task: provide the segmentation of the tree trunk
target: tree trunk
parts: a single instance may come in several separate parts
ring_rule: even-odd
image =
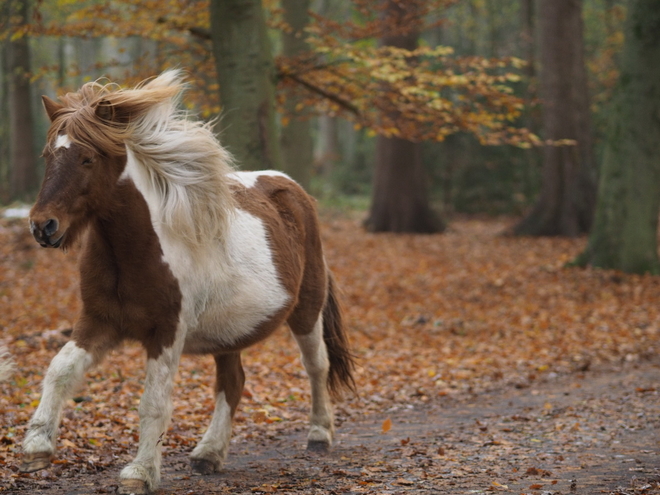
[[[335,168],[335,164],[340,160],[338,129],[338,123],[337,118],[327,115],[321,115],[318,119],[318,146],[316,150],[315,162],[318,164],[322,177],[326,180],[331,179]]]
[[[34,148],[32,108],[30,92],[30,58],[29,41],[27,36],[22,36],[8,43],[7,50],[8,102],[10,141],[10,147],[9,193],[10,199],[28,199],[29,195],[37,189],[39,185]],[[12,26],[12,31],[28,22],[29,8],[27,0],[12,2],[12,17],[15,21]]]
[[[223,114],[217,125],[221,140],[235,156],[240,167],[249,170],[258,170],[268,168],[282,169],[282,160],[275,119],[274,96],[275,70],[273,58],[268,40],[261,0],[211,0],[210,6],[213,49],[218,76],[220,99],[223,109]]]
[[[369,216],[365,222],[365,227],[372,232],[397,232],[428,233],[439,232],[444,229],[444,225],[429,205],[426,176],[421,157],[421,144],[398,138],[378,136],[376,141],[375,166],[373,185],[372,200]],[[400,25],[399,21],[416,8],[417,1],[400,2],[396,0],[387,0],[387,21]],[[414,50],[417,46],[419,33],[413,30],[406,34],[386,35],[381,40],[382,45]]]
[[[526,103],[522,119],[523,125],[532,132],[538,135],[541,127],[541,116],[539,107],[536,103],[538,96],[537,56],[536,17],[536,0],[522,0],[521,9],[521,22],[522,26],[521,35],[522,54],[527,64],[523,70],[526,77],[524,84],[524,96]],[[526,202],[533,197],[537,191],[538,183],[537,173],[541,163],[541,149],[532,147],[524,152],[526,158],[521,175],[523,179],[523,192]]]
[[[588,231],[592,224],[596,185],[596,170],[593,152],[583,40],[582,0],[541,0],[539,15],[541,55],[540,89],[543,106],[542,123],[544,138],[555,141],[565,139],[576,140],[577,146],[545,146],[543,153],[542,181],[540,197],[531,212],[515,229],[516,234],[529,235],[556,235],[575,236]]]
[[[577,258],[576,264],[618,269],[628,272],[660,274],[657,250],[657,233],[660,204],[660,95],[660,0],[633,0],[630,4],[626,28],[621,73],[610,113],[608,136],[600,180],[595,222],[586,250]]]
[[[304,120],[293,118],[281,129],[281,143],[283,162],[283,170],[307,190],[309,190],[313,160],[313,145],[309,120]],[[308,11],[310,0],[282,0],[282,7],[284,11],[284,19],[292,29],[292,32],[283,32],[282,36],[283,48],[283,56],[288,57],[295,57],[309,51],[305,38],[304,29],[309,21]],[[288,99],[285,104],[285,115],[294,116],[302,112],[296,110],[297,100]]]
[[[9,184],[9,145],[10,139],[8,119],[0,119],[0,203],[4,203],[8,202]],[[8,43],[3,43],[0,47],[0,115],[8,115],[8,89],[7,66],[7,48]],[[9,18],[6,4],[0,3],[0,12],[5,18]]]

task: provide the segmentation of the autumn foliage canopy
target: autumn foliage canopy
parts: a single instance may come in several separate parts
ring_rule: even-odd
[[[303,34],[311,48],[309,52],[294,58],[276,57],[278,80],[278,101],[281,111],[287,98],[296,98],[296,115],[283,115],[284,119],[308,117],[320,113],[343,116],[375,133],[415,140],[444,140],[446,136],[459,131],[471,132],[484,144],[512,144],[524,147],[539,143],[538,138],[516,123],[524,108],[524,100],[513,91],[520,78],[523,61],[514,57],[495,59],[473,56],[457,57],[450,47],[421,44],[414,51],[378,45],[377,39],[399,33],[421,32],[442,24],[442,12],[453,0],[418,0],[406,2],[406,14],[396,18],[384,14],[388,2],[378,3],[354,0],[354,17],[341,23],[316,14]],[[118,0],[111,2],[60,2],[39,2],[30,25],[14,28],[9,24],[2,28],[3,36],[102,37],[124,38],[134,36],[154,41],[157,49],[142,56],[126,69],[124,80],[127,86],[172,66],[184,67],[191,73],[192,85],[187,104],[206,118],[212,118],[220,112],[209,28],[209,6],[207,1],[190,2],[143,0]],[[290,30],[276,2],[268,1],[265,5],[273,32]],[[32,77],[37,78],[59,70],[58,64],[43,67]],[[120,65],[117,60],[99,63],[99,69]],[[80,73],[84,68],[71,65],[66,68],[70,74]]]

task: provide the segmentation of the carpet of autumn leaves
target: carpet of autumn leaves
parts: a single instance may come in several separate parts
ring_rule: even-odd
[[[506,383],[522,385],[551,374],[559,374],[615,362],[643,360],[657,353],[660,343],[660,278],[607,271],[564,267],[583,247],[586,239],[518,238],[502,235],[510,221],[493,219],[456,219],[446,233],[439,235],[398,235],[365,233],[356,217],[323,214],[323,237],[328,261],[341,287],[351,341],[359,364],[356,375],[360,397],[349,397],[337,406],[338,424],[469,390],[479,392]],[[70,328],[78,309],[76,254],[42,249],[32,240],[23,220],[0,220],[0,344],[6,344],[17,360],[17,373],[0,387],[0,491],[9,490],[18,476],[37,477],[41,474],[17,475],[19,445],[27,422],[39,401],[39,387],[49,361],[66,339],[62,331]],[[128,344],[88,375],[86,385],[69,403],[63,417],[56,467],[71,469],[76,464],[120,467],[135,453],[138,434],[137,410],[144,374],[144,355],[138,345]],[[293,339],[281,328],[272,338],[244,352],[246,390],[236,418],[234,441],[306,429],[309,403],[308,387]],[[172,424],[164,443],[165,453],[189,452],[206,428],[213,408],[213,360],[206,356],[186,356],[182,361],[174,395],[175,408]]]

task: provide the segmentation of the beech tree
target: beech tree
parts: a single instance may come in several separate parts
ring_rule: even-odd
[[[542,179],[540,197],[532,210],[515,228],[515,233],[527,235],[558,235],[575,236],[589,231],[593,217],[596,188],[596,170],[592,141],[583,36],[582,0],[541,0],[539,11],[541,69],[540,74],[540,94],[542,102],[542,132],[545,139],[555,142],[565,140],[575,141],[575,145],[545,145],[543,152]]]
[[[309,191],[313,158],[313,144],[310,127],[309,120],[297,118],[304,106],[298,99],[290,98],[285,101],[283,125],[281,129],[282,169]],[[282,5],[286,25],[282,33],[282,55],[292,59],[302,56],[309,56],[310,49],[306,42],[307,35],[304,30],[309,22],[309,0],[282,0]]]
[[[422,163],[420,144],[400,137],[390,137],[379,135],[376,142],[375,166],[371,207],[365,225],[367,229],[376,232],[403,232],[432,233],[441,231],[444,227],[438,216],[430,207],[428,199],[426,174]],[[392,0],[386,0],[387,6],[385,13],[387,24],[394,25],[396,34],[387,34],[381,38],[381,45],[413,51],[417,47],[419,35],[415,25],[403,30],[402,22],[407,18],[419,18],[420,5],[417,1],[403,2]]]
[[[621,71],[610,112],[610,122],[599,186],[595,220],[586,249],[576,260],[575,264],[617,269],[628,272],[660,274],[657,247],[658,214],[660,207],[660,98],[660,0],[632,0],[629,6]]]
[[[218,125],[221,140],[235,156],[240,167],[249,170],[272,169],[282,169],[282,160],[275,116],[275,85],[276,75],[273,57],[267,34],[264,13],[261,0],[210,0],[211,33],[221,105],[223,109]]]

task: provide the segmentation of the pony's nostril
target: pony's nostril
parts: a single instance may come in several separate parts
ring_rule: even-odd
[[[57,220],[55,219],[49,219],[43,224],[42,229],[46,237],[50,237],[52,235],[58,230],[59,224]]]

